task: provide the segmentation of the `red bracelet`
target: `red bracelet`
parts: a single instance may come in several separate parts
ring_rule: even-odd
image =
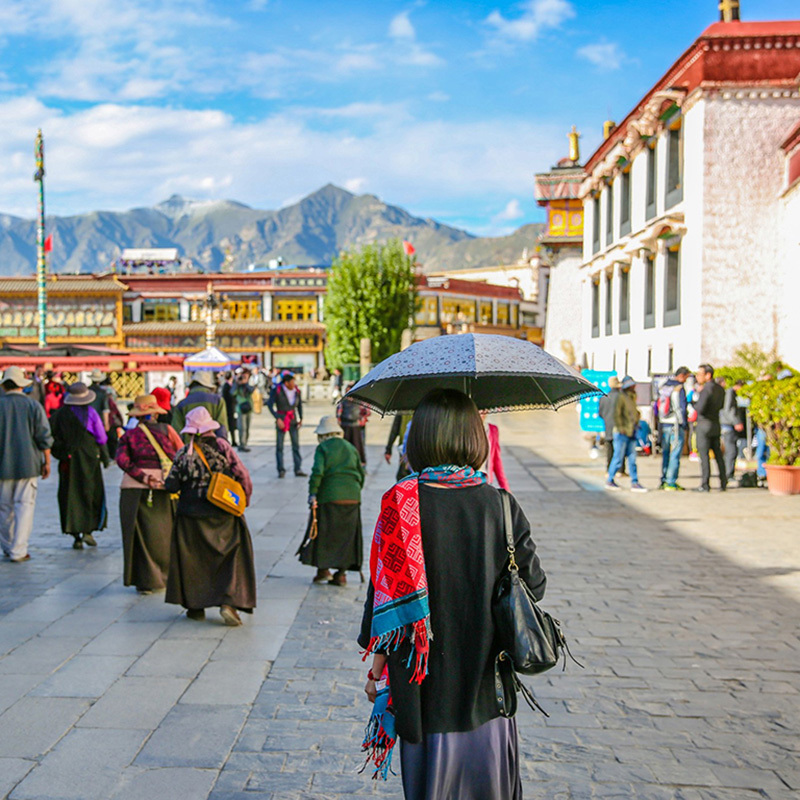
[[[367,679],[376,682],[378,682],[379,679],[375,677],[371,668],[368,672]]]

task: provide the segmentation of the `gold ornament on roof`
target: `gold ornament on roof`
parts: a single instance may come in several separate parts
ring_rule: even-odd
[[[576,164],[580,161],[580,153],[579,140],[581,135],[577,130],[575,125],[573,125],[571,131],[568,135],[569,145],[569,160]]]
[[[740,4],[739,0],[720,0],[718,7],[720,12],[720,21],[725,22],[740,21]]]

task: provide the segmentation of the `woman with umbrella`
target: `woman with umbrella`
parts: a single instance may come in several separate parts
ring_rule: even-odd
[[[521,797],[516,720],[500,716],[494,688],[495,632],[491,611],[493,589],[507,561],[502,505],[499,490],[488,484],[480,468],[486,462],[489,447],[483,423],[473,400],[455,389],[432,390],[420,403],[411,422],[406,455],[414,473],[384,494],[371,554],[371,580],[358,644],[374,655],[365,690],[375,705],[365,744],[380,771],[387,771],[394,737],[378,696],[378,683],[388,677],[390,700],[400,750],[404,796],[409,800],[457,797],[461,800],[516,800]],[[538,600],[544,594],[545,582],[526,517],[512,497],[513,534],[520,576]]]
[[[205,619],[205,608],[218,607],[226,625],[237,626],[243,624],[239,612],[252,613],[256,603],[256,586],[252,542],[244,517],[235,515],[216,506],[207,499],[212,473],[222,473],[242,484],[248,504],[253,489],[250,475],[229,443],[214,434],[220,427],[203,405],[190,410],[180,433],[189,437],[189,443],[178,452],[165,483],[166,491],[180,494],[173,532],[165,602],[185,606],[189,619],[200,620]]]
[[[52,455],[59,460],[59,476],[58,499],[62,532],[73,537],[73,548],[81,549],[86,545],[93,547],[98,544],[91,533],[106,528],[107,514],[102,470],[109,462],[106,446],[107,436],[101,417],[91,406],[96,394],[79,381],[68,387],[63,406],[52,414],[50,421],[54,440]]]
[[[376,766],[376,774],[387,775],[395,742],[399,737],[403,787],[406,800],[521,800],[516,720],[501,716],[494,688],[494,661],[498,654],[492,610],[493,591],[508,560],[501,490],[490,485],[481,469],[490,451],[479,410],[556,407],[597,389],[575,372],[530,343],[499,336],[462,334],[419,342],[380,363],[349,392],[349,397],[382,412],[405,413],[414,408],[405,454],[414,472],[385,493],[371,549],[369,586],[358,643],[373,657],[364,690],[374,705],[363,746]],[[519,576],[537,600],[543,596],[546,581],[531,537],[529,522],[511,496],[511,528]]]
[[[124,473],[121,484],[119,509],[123,544],[123,581],[125,586],[134,585],[140,593],[147,594],[165,587],[169,563],[171,533],[175,512],[175,503],[164,488],[164,479],[170,470],[177,451],[183,447],[183,442],[171,426],[157,419],[165,413],[154,395],[137,396],[128,416],[138,419],[138,425],[123,435],[119,442],[115,461]]]
[[[319,441],[309,482],[309,504],[312,510],[305,539],[298,552],[301,563],[317,567],[314,583],[326,582],[340,586],[346,586],[346,571],[361,571],[363,551],[360,502],[365,473],[358,452],[353,445],[341,439],[341,430],[334,416],[324,416],[315,430]],[[331,577],[330,568],[337,570]]]

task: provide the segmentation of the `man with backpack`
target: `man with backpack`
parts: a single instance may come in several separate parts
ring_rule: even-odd
[[[662,450],[662,468],[660,488],[669,491],[680,491],[684,489],[677,483],[681,457],[688,427],[687,412],[687,400],[684,385],[691,372],[687,367],[679,367],[674,377],[667,380],[660,388],[657,403],[658,416]]]

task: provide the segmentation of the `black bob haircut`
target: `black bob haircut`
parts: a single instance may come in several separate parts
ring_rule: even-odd
[[[489,447],[482,419],[474,402],[464,393],[451,389],[434,389],[423,398],[413,415],[406,448],[406,455],[412,470],[419,472],[426,468],[444,465],[469,466],[476,470],[481,469],[488,456]]]

